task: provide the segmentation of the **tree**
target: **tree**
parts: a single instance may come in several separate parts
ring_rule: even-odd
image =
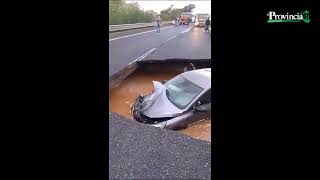
[[[195,5],[193,4],[189,4],[189,5],[184,7],[183,10],[183,12],[192,12],[192,11],[195,7]]]
[[[117,24],[119,21],[118,17],[121,12],[121,6],[122,8],[125,4],[125,0],[110,0],[109,3],[109,24]]]
[[[144,11],[140,9],[139,4],[135,2],[127,4],[124,0],[110,0],[109,3],[109,25],[122,24],[140,23],[147,22],[151,22],[155,20],[153,11],[144,12]]]
[[[192,11],[195,7],[195,5],[193,4],[188,4],[190,5],[183,7],[185,8],[179,9],[172,9],[173,5],[172,5],[168,8],[161,11],[160,14],[160,15],[162,19],[163,20],[167,21],[168,20],[172,20],[181,16],[182,12],[192,12]]]

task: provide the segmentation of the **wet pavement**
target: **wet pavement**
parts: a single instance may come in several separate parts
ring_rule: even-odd
[[[109,112],[115,112],[128,118],[129,119],[133,120],[133,119],[130,113],[130,108],[139,94],[148,94],[152,91],[153,87],[152,81],[157,81],[168,80],[182,72],[178,70],[173,70],[159,71],[153,70],[139,69],[129,76],[117,87],[113,89],[109,92]],[[211,119],[208,118],[198,122],[191,124],[188,128],[177,131],[185,134],[197,139],[200,139],[211,142]]]
[[[157,48],[155,52],[147,56],[144,60],[155,60],[176,59],[191,59],[195,60],[200,59],[211,59],[211,37],[209,33],[205,33],[203,27],[192,27],[189,31],[181,33],[173,39],[169,41]]]
[[[169,26],[162,29],[160,33],[152,32],[148,32],[141,34],[133,36],[121,36],[121,40],[120,37],[113,38],[114,40],[109,39],[109,77],[120,71],[126,67],[130,63],[142,57],[146,54],[153,49],[155,53],[156,49],[162,46],[165,46],[168,41],[174,41],[177,39],[172,37],[177,37],[185,31],[192,27],[191,25],[188,26],[181,26],[175,27]]]

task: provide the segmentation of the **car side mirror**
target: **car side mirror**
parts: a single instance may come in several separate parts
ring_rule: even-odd
[[[211,103],[209,103],[205,104],[199,105],[195,107],[195,110],[202,112],[207,112],[211,111]]]

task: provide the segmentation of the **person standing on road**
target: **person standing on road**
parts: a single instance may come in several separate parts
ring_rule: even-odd
[[[158,16],[157,19],[157,32],[160,33],[160,16]]]
[[[210,32],[209,31],[210,22],[209,17],[208,17],[205,23],[206,26],[205,29],[206,32]]]

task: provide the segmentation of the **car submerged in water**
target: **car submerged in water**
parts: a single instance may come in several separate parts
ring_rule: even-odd
[[[131,108],[131,112],[135,120],[141,123],[147,124],[164,129],[169,129],[173,130],[185,128],[190,124],[200,120],[211,116],[211,68],[204,68],[206,69],[191,70],[178,75],[164,83],[153,81],[154,88],[153,92],[147,95],[140,95],[132,106]]]

